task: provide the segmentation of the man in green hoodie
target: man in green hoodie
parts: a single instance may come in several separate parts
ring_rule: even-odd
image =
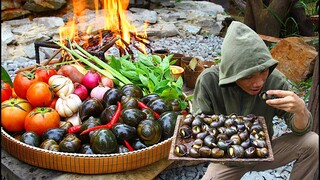
[[[275,68],[279,62],[273,59],[267,47],[263,41],[254,31],[244,24],[240,22],[233,21],[228,28],[226,35],[222,44],[220,64],[207,69],[201,73],[197,80],[192,101],[193,105],[192,114],[194,115],[203,113],[208,115],[217,114],[221,114],[228,115],[233,113],[244,116],[249,114],[253,114],[264,117],[267,125],[269,137],[273,137],[273,118],[277,116],[284,119],[288,127],[292,132],[283,135],[271,141],[274,157],[274,161],[270,162],[260,162],[252,165],[234,166],[221,163],[210,163],[203,179],[240,179],[247,171],[260,171],[280,167],[289,163],[295,161],[291,172],[290,179],[313,179],[317,170],[319,165],[318,158],[318,134],[311,132],[312,123],[313,119],[304,102],[298,95],[288,90],[290,85],[285,76]],[[259,92],[266,91],[268,95],[273,95],[279,98],[264,101],[259,98]]]

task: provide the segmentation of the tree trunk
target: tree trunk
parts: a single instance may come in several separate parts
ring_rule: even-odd
[[[246,4],[247,3],[243,0],[232,0],[233,2],[241,12],[245,12]]]
[[[280,31],[282,26],[282,22],[288,15],[292,6],[298,1],[296,0],[282,0],[280,1],[276,0],[272,0],[266,5],[263,3],[266,1],[260,0],[247,0],[246,7],[245,15],[244,19],[244,23],[257,32],[257,33],[270,36],[276,37],[280,37]]]
[[[313,73],[312,85],[311,87],[310,94],[309,98],[308,109],[311,113],[313,117],[313,126],[312,131],[317,132],[315,133],[319,134],[319,55],[317,55]]]

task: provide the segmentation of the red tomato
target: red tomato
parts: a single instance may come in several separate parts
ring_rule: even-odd
[[[33,82],[41,81],[40,77],[36,74],[32,72],[28,71],[21,71],[15,76],[13,84],[14,89],[17,96],[21,98],[26,99],[26,94],[27,90]]]
[[[31,110],[27,116],[26,115],[24,126],[26,131],[33,131],[40,136],[47,130],[51,128],[59,128],[60,124],[60,117],[57,111],[52,108],[48,107],[38,107]]]
[[[47,83],[40,81],[36,82],[33,82],[35,83],[31,84],[27,91],[26,96],[27,100],[35,107],[49,107],[51,104],[53,100],[54,96],[54,94],[50,87]]]
[[[12,98],[17,98],[17,96],[15,92],[14,88],[12,88]]]
[[[38,68],[35,72],[42,80],[44,82],[48,83],[49,78],[52,76],[57,74],[57,71],[50,66],[42,66]]]
[[[57,101],[59,97],[55,96],[54,96],[53,100],[49,107],[50,107],[54,109],[55,109],[55,106]]]
[[[1,102],[5,101],[6,100],[10,99],[11,96],[12,98],[12,89],[9,83],[7,83],[2,80],[1,81]]]
[[[10,132],[18,132],[24,130],[24,126],[25,118],[27,115],[33,108],[32,106],[27,100],[19,98],[12,98],[1,103],[1,124],[4,129]]]

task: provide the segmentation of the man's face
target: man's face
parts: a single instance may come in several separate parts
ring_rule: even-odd
[[[258,72],[257,72],[243,78],[236,81],[236,84],[242,89],[246,92],[251,95],[255,95],[259,93],[261,90],[268,76],[269,72],[269,68],[266,69],[262,71]]]

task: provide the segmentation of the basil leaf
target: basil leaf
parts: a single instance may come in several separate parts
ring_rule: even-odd
[[[149,78],[152,80],[153,84],[158,84],[159,82],[159,81],[156,76],[152,73],[149,73]]]
[[[136,67],[131,61],[124,59],[123,59],[119,62],[121,62],[122,69],[123,68],[126,70],[135,70],[136,68]]]
[[[148,86],[149,81],[147,77],[146,77],[141,74],[139,74],[139,78],[142,83],[145,87],[149,87]]]
[[[169,88],[167,89],[166,89],[162,92],[160,96],[166,99],[178,99],[179,97],[178,92],[173,88]]]
[[[135,71],[128,71],[121,69],[120,68],[120,73],[127,77],[128,79],[137,81],[141,80],[139,78],[139,74]]]
[[[175,85],[182,88],[183,84],[183,80],[181,76],[180,76],[175,83]]]
[[[153,70],[152,72],[159,78],[157,79],[161,79],[164,73],[164,71],[162,70],[163,69],[158,66],[156,66]]]
[[[121,65],[120,60],[117,60],[113,55],[110,59],[110,61],[109,65],[114,69],[118,71],[121,69]]]
[[[156,64],[160,64],[162,60],[160,56],[156,55],[152,55],[152,57],[151,55],[152,59]]]
[[[157,85],[156,83],[156,88],[155,89],[157,90],[162,89],[160,90],[167,88],[168,87],[168,83],[171,81],[168,80],[164,80],[160,81]]]
[[[153,67],[154,65],[150,59],[141,59],[137,62],[140,62],[149,67]]]
[[[137,69],[141,69],[141,70],[145,72],[141,74],[145,74],[149,72],[149,68],[142,63],[138,62],[135,62],[135,64],[137,67]]]
[[[170,65],[169,61],[167,57],[166,56],[160,64],[160,66],[164,72],[165,71],[168,69],[169,69]]]
[[[151,93],[154,92],[154,83],[153,82],[149,80],[148,83],[149,92]]]

